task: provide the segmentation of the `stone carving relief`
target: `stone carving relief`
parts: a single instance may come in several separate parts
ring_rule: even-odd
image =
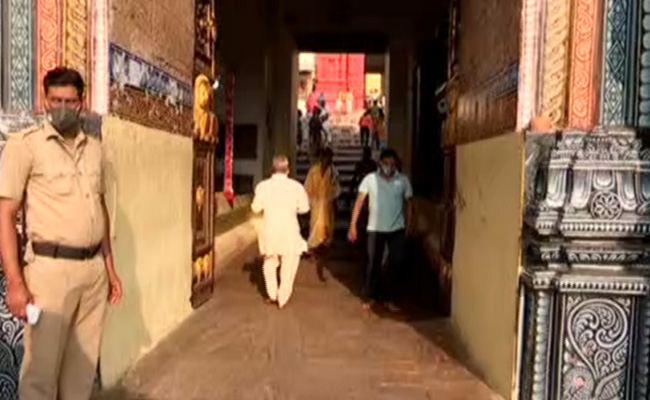
[[[536,94],[537,90],[539,54],[541,38],[540,21],[540,15],[543,3],[539,0],[527,0],[523,2],[522,17],[522,37],[520,55],[520,81],[518,97],[517,131],[528,127],[534,115],[536,106]]]
[[[524,271],[522,275],[522,294],[525,304],[522,345],[521,400],[644,399],[648,392],[648,378],[635,376],[631,371],[638,369],[647,371],[650,352],[650,312],[647,308],[650,283],[650,257],[645,241],[650,231],[650,216],[647,211],[650,194],[650,154],[634,131],[605,129],[589,133],[571,132],[555,135],[527,135],[524,236]],[[526,345],[531,340],[535,346]]]
[[[37,56],[37,82],[41,82],[48,71],[61,64],[59,39],[60,35],[62,22],[60,17],[62,13],[62,4],[61,0],[42,0],[37,2],[37,25],[38,29]],[[36,110],[43,110],[44,93],[42,85],[37,85],[37,89]]]
[[[598,399],[623,399],[625,394],[624,387],[630,337],[630,320],[632,300],[628,298],[591,298],[581,295],[566,297],[566,331],[563,355],[562,380],[562,398],[567,400]]]
[[[89,20],[87,0],[65,0],[64,13],[65,11],[63,38],[64,45],[63,52],[63,63],[67,66],[76,69],[82,76],[88,85],[90,85],[89,64],[89,39],[90,35],[89,28]]]
[[[566,85],[568,75],[570,19],[570,0],[547,0],[546,5],[545,29],[546,34],[543,52],[543,66],[541,112],[543,116],[547,117],[555,127],[562,128],[565,124],[565,103],[567,86]]]
[[[8,109],[15,112],[24,111],[31,111],[33,103],[33,97],[32,93],[33,83],[33,5],[31,0],[9,0],[9,23],[10,27],[9,44],[9,105]]]
[[[639,66],[639,86],[638,91],[639,95],[638,104],[638,126],[645,128],[650,128],[650,40],[641,40],[639,44],[640,50],[639,59],[642,61]],[[646,38],[650,35],[650,1],[641,1],[641,20],[645,22],[640,25],[641,37]]]
[[[596,125],[596,106],[597,98],[596,93],[597,62],[601,25],[598,19],[600,12],[600,3],[592,0],[573,0],[572,38],[570,83],[569,90],[569,127],[589,131]]]
[[[637,26],[641,24],[637,23],[637,2],[626,0],[610,0],[606,2],[604,36],[604,53],[602,70],[603,75],[601,91],[601,98],[600,125],[619,126],[632,125],[634,121],[636,98],[635,100],[636,82],[632,79],[636,66],[636,57],[630,57],[636,50]]]
[[[194,137],[200,140],[214,143],[218,142],[218,122],[213,110],[213,94],[212,85],[209,79],[204,75],[199,75],[195,80],[194,111]]]
[[[634,132],[628,131],[614,132],[610,131],[587,135],[568,133],[552,152],[548,170],[548,183],[544,197],[536,206],[539,213],[526,216],[534,218],[534,227],[542,234],[561,234],[588,237],[602,230],[607,237],[641,238],[650,233],[650,222],[648,212],[650,197],[650,152],[642,149],[641,141],[636,138]]]

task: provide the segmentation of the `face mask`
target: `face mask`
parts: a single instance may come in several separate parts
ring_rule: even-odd
[[[60,133],[68,133],[73,131],[78,128],[80,120],[79,114],[77,110],[64,107],[49,110],[47,118],[54,128]]]
[[[381,171],[384,176],[391,177],[394,175],[395,171],[396,170],[392,167],[381,165],[380,167]]]

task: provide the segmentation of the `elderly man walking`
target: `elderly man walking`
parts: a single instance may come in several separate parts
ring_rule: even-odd
[[[288,177],[289,171],[289,163],[286,156],[276,156],[273,161],[273,173],[272,177],[260,183],[256,188],[252,208],[255,213],[263,213],[262,226],[258,233],[258,240],[260,252],[264,257],[263,269],[268,297],[271,302],[276,302],[280,308],[284,307],[291,296],[294,282],[301,256],[307,249],[307,244],[301,235],[297,215],[309,212],[309,203],[307,195],[302,185],[298,182]],[[278,286],[277,271],[280,267],[280,283]]]

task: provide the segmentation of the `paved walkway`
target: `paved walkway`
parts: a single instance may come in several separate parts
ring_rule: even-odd
[[[487,387],[447,354],[445,320],[411,312],[409,318],[375,312],[365,312],[354,292],[360,278],[359,270],[344,250],[339,250],[320,271],[312,260],[304,260],[298,275],[293,298],[284,311],[265,304],[261,295],[259,264],[231,269],[217,284],[214,299],[199,310],[178,330],[141,361],[125,380],[124,387],[115,391],[107,398],[154,400],[347,400],[400,400],[404,399],[471,400],[498,399]]]

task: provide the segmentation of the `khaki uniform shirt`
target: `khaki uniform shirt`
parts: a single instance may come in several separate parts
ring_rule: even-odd
[[[105,219],[101,204],[104,191],[103,174],[103,160],[101,144],[97,139],[87,136],[82,132],[76,137],[74,150],[66,146],[63,137],[47,122],[9,138],[0,158],[0,197],[22,201],[26,194],[26,212],[27,234],[30,242],[45,242],[74,247],[87,248],[100,244],[105,234]]]

